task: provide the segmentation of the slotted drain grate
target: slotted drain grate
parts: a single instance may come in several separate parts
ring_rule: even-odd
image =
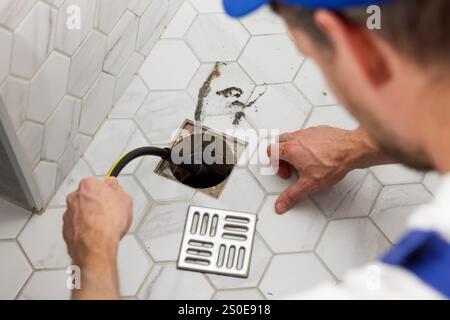
[[[190,206],[188,212],[180,253],[177,266],[181,269],[219,274],[247,278],[248,276],[256,224],[256,215],[230,211]]]

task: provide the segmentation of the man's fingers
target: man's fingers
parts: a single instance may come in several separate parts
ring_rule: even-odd
[[[293,133],[286,133],[279,135],[278,140],[279,143],[282,143],[287,142],[291,140],[295,139],[295,134]]]
[[[115,187],[115,186],[119,186],[119,182],[118,182],[117,178],[113,177],[109,177],[105,182],[107,185]]]
[[[283,179],[288,179],[291,177],[292,171],[290,164],[286,163],[288,162],[280,161],[277,174]]]
[[[300,145],[295,141],[283,142],[285,143],[274,144],[270,146],[270,156],[271,160],[275,161],[279,161],[281,160],[289,163],[295,166],[295,164],[302,160],[303,153]]]
[[[81,181],[79,185],[79,189],[77,190],[82,190],[91,191],[96,189],[101,183],[97,178],[91,177],[90,178],[86,178]]]
[[[296,183],[291,186],[282,193],[277,200],[275,205],[276,213],[283,214],[293,207],[305,194],[306,196],[305,184],[300,178]]]
[[[68,208],[74,205],[77,192],[73,192],[69,194],[66,198],[66,203]]]

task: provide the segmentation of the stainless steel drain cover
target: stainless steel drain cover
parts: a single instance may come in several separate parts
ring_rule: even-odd
[[[180,253],[177,266],[181,269],[226,275],[247,278],[249,270],[257,217],[253,214],[206,208],[194,206],[190,206],[188,212]]]

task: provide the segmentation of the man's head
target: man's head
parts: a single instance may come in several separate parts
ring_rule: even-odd
[[[239,16],[257,8],[262,4],[270,2],[273,9],[284,18],[300,50],[318,63],[332,89],[340,100],[379,144],[383,148],[396,159],[412,166],[423,168],[429,167],[431,162],[426,145],[431,136],[423,129],[428,122],[437,121],[432,117],[440,117],[443,113],[428,109],[430,101],[435,101],[435,97],[450,80],[450,20],[447,15],[450,11],[450,1],[445,0],[277,0],[272,2],[268,0],[224,0],[225,7],[231,15]],[[381,30],[369,30],[367,23],[375,20],[380,18]],[[377,10],[367,12],[370,4],[379,5],[381,15],[377,16]],[[436,105],[437,109],[445,107]]]

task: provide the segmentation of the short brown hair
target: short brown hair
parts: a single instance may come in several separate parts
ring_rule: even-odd
[[[422,64],[444,64],[450,67],[450,0],[397,0],[380,6],[382,14],[382,23],[381,30],[376,30],[381,36],[403,52]],[[329,46],[327,38],[316,25],[314,21],[314,10],[288,5],[272,3],[274,10],[280,12],[291,26],[298,27],[305,31],[314,39],[322,45]],[[366,7],[359,7],[337,12],[344,20],[362,27],[366,27],[366,22],[369,16],[366,11]]]

